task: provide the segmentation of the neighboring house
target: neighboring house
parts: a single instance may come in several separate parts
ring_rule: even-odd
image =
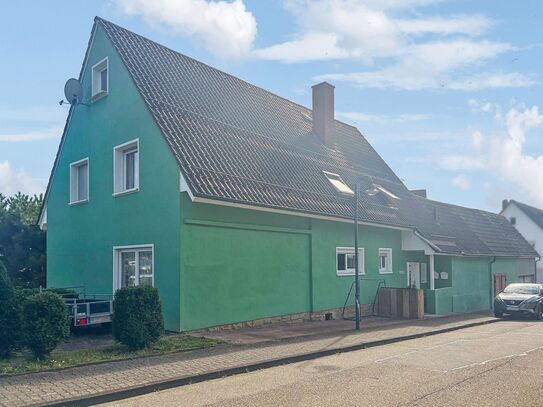
[[[149,284],[159,288],[167,329],[179,331],[271,318],[318,317],[329,311],[338,315],[346,300],[353,305],[352,289],[354,270],[352,189],[359,184],[360,260],[363,308],[367,313],[379,286],[424,288],[428,313],[460,312],[490,309],[496,282],[516,281],[520,265],[532,261],[538,255],[505,218],[495,214],[433,201],[409,191],[356,128],[334,119],[334,87],[326,82],[313,86],[313,109],[306,108],[167,48],[97,17],[79,77],[86,96],[83,104],[72,105],[51,176],[40,219],[41,227],[47,229],[48,286],[85,286],[88,293],[110,293],[126,285]]]
[[[502,210],[500,214],[507,218],[510,222],[534,248],[539,254],[543,253],[543,210],[538,208],[533,207],[514,200],[504,200],[502,203]],[[519,275],[519,281],[524,282],[534,282],[543,283],[543,262],[538,257],[536,274],[534,268],[524,270]]]

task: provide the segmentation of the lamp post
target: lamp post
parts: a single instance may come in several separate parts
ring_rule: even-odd
[[[360,292],[359,269],[359,261],[358,238],[358,186],[356,183],[354,186],[354,195],[353,199],[354,211],[354,239],[355,261],[355,329],[360,331],[360,321],[361,317],[360,306]]]

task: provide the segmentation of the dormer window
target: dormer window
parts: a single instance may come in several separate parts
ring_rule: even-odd
[[[324,174],[328,180],[337,191],[342,194],[351,196],[354,195],[354,191],[346,184],[338,174],[331,173],[329,172],[323,171]]]
[[[92,100],[95,101],[108,94],[109,88],[109,79],[108,58],[106,57],[92,67]]]

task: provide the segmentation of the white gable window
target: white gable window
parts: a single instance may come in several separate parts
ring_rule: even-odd
[[[70,164],[70,204],[75,204],[87,202],[89,198],[89,162],[88,158],[86,158]]]
[[[114,148],[114,195],[115,195],[138,191],[139,189],[139,140],[137,139],[118,146]]]
[[[96,100],[108,94],[109,88],[109,79],[108,58],[106,57],[92,67],[92,101]]]
[[[114,247],[114,290],[124,287],[145,285],[154,286],[154,246],[152,245],[136,246]]]
[[[354,248],[344,247],[336,247],[336,270],[338,276],[355,276],[355,252]],[[359,274],[365,274],[364,265],[364,249],[359,247]]]
[[[392,249],[388,248],[380,248],[379,251],[379,272],[382,273],[391,273],[393,272],[392,265]]]
[[[354,193],[352,189],[346,184],[338,174],[331,173],[329,172],[323,171],[324,174],[328,180],[337,191],[342,194],[347,195],[354,195]]]

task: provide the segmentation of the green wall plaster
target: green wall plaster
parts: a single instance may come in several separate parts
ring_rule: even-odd
[[[160,291],[167,329],[179,330],[179,244],[180,212],[179,169],[119,57],[107,39],[102,28],[98,26],[82,81],[86,96],[90,94],[90,68],[105,56],[109,57],[110,94],[89,106],[79,105],[75,107],[51,186],[47,203],[48,227],[47,235],[48,253],[47,286],[65,286],[84,285],[87,293],[112,293],[113,275],[113,246],[155,244],[155,285]],[[140,192],[113,198],[113,147],[137,138],[140,143]],[[69,207],[69,164],[89,156],[89,202]]]
[[[320,311],[343,306],[354,278],[350,276],[336,276],[336,247],[353,247],[353,226],[347,223],[318,220],[303,217],[191,202],[186,193],[182,195],[182,215],[183,221],[181,237],[182,266],[181,279],[182,326],[184,330],[301,312]],[[360,226],[360,247],[365,248],[365,272],[361,280],[362,304],[373,303],[379,281],[390,287],[405,287],[407,282],[406,269],[406,255],[401,250],[401,233],[397,230],[364,226]],[[393,274],[382,274],[378,273],[378,249],[380,248],[393,248]],[[354,301],[354,291],[346,304],[352,305]]]

